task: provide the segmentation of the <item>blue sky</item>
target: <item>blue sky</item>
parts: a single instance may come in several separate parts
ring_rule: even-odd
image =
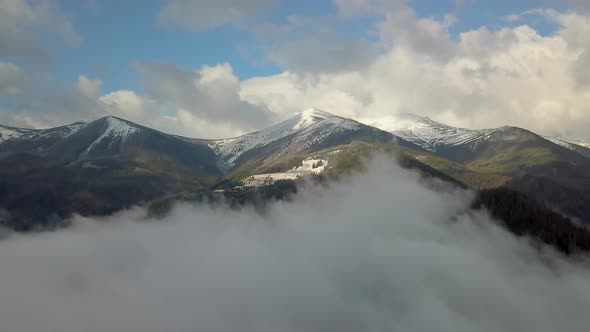
[[[90,6],[82,2],[67,1],[62,3],[63,8],[71,14],[77,31],[85,38],[81,46],[73,47],[61,43],[53,44],[54,60],[56,78],[64,84],[75,82],[80,74],[102,79],[104,92],[126,89],[142,92],[141,82],[133,67],[133,62],[155,62],[172,63],[185,68],[197,69],[204,65],[213,65],[226,62],[231,64],[237,77],[243,79],[280,73],[282,69],[267,59],[261,49],[256,46],[259,41],[253,31],[253,22],[246,21],[241,25],[226,25],[201,31],[193,31],[177,27],[166,27],[156,23],[156,16],[165,1],[150,0],[141,2],[127,1],[103,0]],[[454,36],[459,32],[484,26],[499,28],[507,24],[503,17],[535,8],[544,1],[524,0],[467,1],[459,4],[451,0],[416,0],[411,3],[419,17],[433,17],[442,19],[445,15],[452,14],[457,16],[457,23],[449,29]],[[254,19],[259,22],[285,23],[290,16],[332,16],[336,10],[334,4],[328,0],[303,0],[299,1],[283,1],[267,9]],[[367,36],[366,30],[375,23],[373,19],[365,19],[338,24],[338,29],[345,34]],[[551,33],[551,26],[541,19],[538,23],[531,19],[531,24],[544,33]]]
[[[0,0],[0,123],[28,127],[45,127],[112,114],[169,132],[198,137],[236,135],[272,124],[308,107],[317,107],[340,115],[374,123],[402,112],[415,113],[457,126],[480,128],[511,124],[554,135],[585,137],[590,126],[590,92],[590,36],[590,2],[583,0],[182,0],[117,1],[113,0]]]

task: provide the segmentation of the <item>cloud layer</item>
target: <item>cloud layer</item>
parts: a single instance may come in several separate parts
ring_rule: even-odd
[[[81,331],[277,331],[374,331],[393,330],[416,331],[587,331],[586,311],[590,303],[590,274],[586,263],[568,261],[547,248],[537,252],[527,241],[517,239],[494,225],[484,213],[468,210],[470,193],[450,191],[443,193],[431,191],[413,174],[382,160],[372,164],[369,172],[328,188],[307,188],[290,203],[275,203],[263,217],[248,209],[237,211],[201,206],[178,205],[164,221],[144,220],[139,209],[98,221],[78,219],[73,229],[47,234],[9,238],[0,242],[0,317],[3,328],[14,332],[48,330],[68,332]]]
[[[310,104],[336,113],[361,119],[375,120],[396,113],[418,113],[454,125],[474,128],[493,127],[509,124],[523,127],[545,134],[588,137],[587,129],[590,125],[588,84],[590,80],[588,70],[590,41],[586,37],[590,28],[590,19],[582,13],[562,13],[551,10],[535,10],[514,18],[513,26],[496,29],[485,27],[461,32],[455,37],[448,31],[457,20],[452,15],[439,19],[418,17],[413,9],[403,2],[392,3],[368,1],[338,2],[341,15],[348,18],[352,15],[373,15],[378,38],[376,42],[382,51],[370,64],[354,68],[343,66],[326,72],[319,69],[314,73],[302,66],[291,66],[289,72],[269,77],[257,77],[243,82],[242,94],[246,99],[270,107],[273,111],[297,109]],[[543,35],[526,24],[526,17],[535,16],[558,27],[554,34]],[[324,59],[315,46],[300,44],[296,54],[314,55],[310,63],[322,63],[334,58],[334,54],[326,53]],[[359,10],[378,7],[379,13]]]
[[[42,64],[49,64],[53,61],[50,53],[42,47],[40,42],[32,35],[31,31],[41,31],[45,33],[52,33],[58,36],[70,45],[79,45],[83,40],[82,36],[75,30],[70,16],[64,12],[57,6],[55,1],[43,0],[34,1],[16,0],[0,0],[0,57],[14,57]]]
[[[103,82],[80,72],[78,81],[65,86],[55,81],[53,72],[34,69],[20,62],[42,63],[51,57],[48,50],[40,46],[38,30],[45,30],[72,45],[78,45],[84,39],[74,29],[70,15],[49,1],[0,0],[0,31],[0,97],[4,97],[0,107],[0,123],[12,125],[48,126],[110,114],[124,117],[172,133],[197,137],[228,137],[263,128],[311,106],[369,123],[375,123],[396,113],[417,113],[456,126],[479,128],[512,125],[528,128],[541,134],[590,139],[590,89],[590,16],[580,1],[571,1],[569,10],[533,9],[498,19],[498,25],[458,30],[459,12],[424,18],[406,1],[361,0],[347,1],[333,0],[333,12],[322,15],[289,15],[276,20],[255,20],[241,27],[242,31],[257,36],[258,45],[249,45],[248,50],[280,68],[282,73],[269,76],[257,76],[239,80],[231,64],[223,62],[189,68],[158,62],[133,61],[143,89],[142,93],[132,90],[102,91]],[[257,16],[261,11],[273,7],[274,1],[260,0],[248,3],[231,0],[216,2],[197,0],[176,0],[165,3],[155,20],[199,31],[236,23]],[[533,20],[554,28],[552,32],[539,31],[530,25]]]

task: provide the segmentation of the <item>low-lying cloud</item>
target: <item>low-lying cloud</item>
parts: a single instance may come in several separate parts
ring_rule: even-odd
[[[180,205],[163,221],[145,220],[143,210],[133,210],[100,221],[78,218],[73,228],[55,233],[11,237],[0,243],[0,322],[2,330],[14,332],[49,331],[71,332],[78,331],[366,331],[587,331],[587,309],[590,305],[590,269],[585,262],[571,262],[549,249],[536,250],[527,240],[517,239],[494,224],[485,213],[469,210],[470,192],[448,190],[436,192],[423,184],[418,175],[382,161],[373,163],[369,172],[327,187],[303,189],[292,201],[272,204],[263,216],[250,209],[232,210],[220,207]]]

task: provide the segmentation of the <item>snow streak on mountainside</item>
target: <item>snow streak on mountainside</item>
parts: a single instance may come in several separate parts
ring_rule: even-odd
[[[239,137],[226,139],[216,141],[210,145],[221,158],[233,165],[237,158],[245,152],[258,146],[262,146],[296,133],[298,137],[292,143],[299,143],[306,141],[312,144],[320,142],[326,136],[336,131],[353,130],[359,130],[360,124],[353,120],[347,119],[313,108],[311,108],[284,121],[278,124],[262,130],[244,135]]]
[[[61,137],[64,138],[74,133],[86,124],[84,123],[75,123],[70,125],[47,129],[37,129],[17,128],[4,126],[0,125],[0,143],[11,141],[24,140],[32,140]]]
[[[474,151],[480,143],[489,140],[493,134],[502,134],[504,141],[511,138],[510,132],[516,135],[517,128],[508,126],[490,129],[483,129],[477,130],[453,127],[433,120],[429,118],[412,114],[405,113],[386,118],[379,121],[369,122],[371,125],[390,132],[404,139],[412,142],[430,151],[436,152],[438,147],[465,146]],[[542,136],[546,139],[553,143],[588,156],[590,152],[590,143],[585,143],[578,141]]]
[[[433,120],[429,118],[405,113],[370,123],[371,125],[390,132],[402,138],[418,145],[430,151],[436,151],[438,146],[449,146],[466,145],[473,149],[477,147],[478,143],[488,139],[493,132],[500,129],[492,129],[474,130],[463,128],[456,128]]]
[[[145,128],[136,124],[114,117],[110,116],[87,122],[79,122],[64,126],[46,129],[29,129],[0,126],[0,144],[9,150],[19,151],[19,149],[39,152],[46,151],[52,147],[63,143],[69,145],[71,144],[83,146],[82,155],[86,155],[99,147],[108,147],[109,151],[112,147],[122,148],[129,137]]]
[[[561,146],[573,151],[577,152],[582,155],[590,158],[590,144],[581,142],[576,140],[568,140],[559,138],[544,136],[542,137],[553,143]]]
[[[581,147],[590,149],[590,143],[588,143],[573,139],[567,139],[552,137],[546,136],[542,136],[546,139],[554,143],[570,149],[574,150],[577,148]]]
[[[128,122],[114,117],[106,117],[106,126],[103,130],[101,135],[94,141],[89,145],[85,152],[88,153],[102,141],[105,139],[109,139],[109,147],[111,147],[114,141],[118,140],[120,145],[124,144],[127,138],[133,134],[139,131],[139,127],[132,125]]]

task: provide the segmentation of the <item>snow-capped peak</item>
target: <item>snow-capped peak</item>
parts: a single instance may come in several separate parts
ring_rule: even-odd
[[[310,108],[276,125],[251,133],[239,137],[220,140],[216,141],[209,146],[220,156],[232,165],[237,158],[245,152],[257,146],[265,145],[290,135],[298,133],[305,137],[317,127],[326,126],[328,132],[335,130],[354,130],[358,129],[358,123],[315,108]]]
[[[550,141],[555,144],[565,147],[571,150],[578,150],[581,148],[580,147],[584,149],[590,149],[590,143],[586,142],[576,139],[565,138],[559,137],[544,136],[542,137]]]
[[[388,131],[402,138],[431,151],[436,151],[438,146],[445,145],[468,145],[474,149],[480,141],[487,139],[492,131],[492,129],[474,130],[463,128],[453,127],[426,117],[408,113],[402,113],[383,118],[376,121],[371,121],[369,124],[383,130]]]
[[[0,126],[0,143],[2,143],[6,141],[18,139],[30,132],[30,130],[28,129],[15,128],[11,127],[4,126]]]
[[[85,152],[86,153],[90,152],[94,148],[104,139],[106,138],[110,139],[109,148],[115,140],[118,140],[120,145],[124,144],[127,138],[140,130],[140,128],[126,121],[113,116],[109,116],[96,121],[104,121],[105,125],[100,136],[89,145]]]
[[[302,129],[318,121],[324,120],[324,119],[336,116],[330,113],[325,112],[316,108],[311,108],[304,111],[298,115],[299,121],[292,129],[297,130]]]

